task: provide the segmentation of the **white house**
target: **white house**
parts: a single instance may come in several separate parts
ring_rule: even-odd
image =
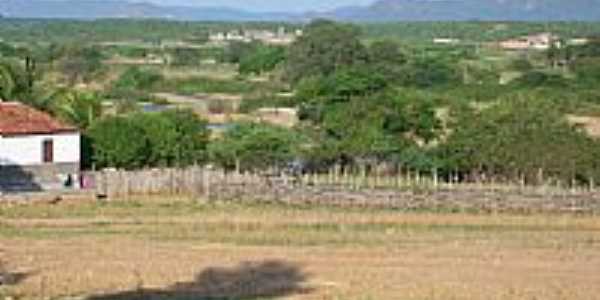
[[[64,124],[45,113],[20,103],[14,102],[0,102],[0,191],[23,190],[44,190],[78,186],[78,175],[80,171],[80,134],[77,128]]]
[[[558,48],[563,47],[558,36],[551,33],[539,33],[525,36],[515,39],[506,40],[499,43],[500,47],[506,50],[547,50],[551,47],[554,46]]]

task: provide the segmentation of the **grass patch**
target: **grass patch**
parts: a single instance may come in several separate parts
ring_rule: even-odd
[[[159,83],[154,85],[153,89],[159,92],[170,92],[185,95],[192,95],[200,93],[213,93],[236,94],[246,94],[255,92],[256,90],[260,88],[259,84],[236,79],[228,80],[215,79],[206,77],[192,77],[188,78],[177,78],[167,79]]]
[[[415,242],[441,243],[450,240],[476,240],[513,243],[536,243],[543,247],[554,245],[544,239],[549,236],[568,236],[572,232],[581,237],[600,234],[600,221],[590,217],[533,215],[529,216],[399,212],[394,210],[323,207],[287,206],[279,204],[202,203],[181,199],[172,200],[164,199],[136,199],[128,201],[73,203],[61,205],[41,205],[2,207],[0,213],[4,225],[0,229],[0,236],[36,239],[85,236],[121,236],[162,241],[185,241],[262,246],[315,246],[319,245],[342,246],[356,245],[367,246],[384,246],[392,242],[405,245],[413,244],[417,236],[422,237]]]

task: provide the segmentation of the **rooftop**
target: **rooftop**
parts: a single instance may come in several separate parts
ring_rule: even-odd
[[[0,135],[17,135],[40,134],[51,134],[67,132],[73,132],[77,131],[77,128],[68,125],[54,118],[48,114],[23,104],[16,102],[0,102]]]

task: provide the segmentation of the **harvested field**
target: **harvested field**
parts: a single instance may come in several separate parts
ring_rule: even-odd
[[[93,202],[63,203],[55,205],[6,206],[0,207],[0,255],[7,273],[21,274],[18,281],[11,283],[0,292],[18,299],[84,299],[89,300],[128,299],[350,299],[597,299],[600,289],[600,219],[594,216],[554,215],[459,214],[407,213],[394,210],[207,203],[161,198],[111,202],[102,204]]]

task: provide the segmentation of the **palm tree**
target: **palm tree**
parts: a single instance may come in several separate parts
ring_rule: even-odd
[[[50,96],[50,108],[51,112],[61,119],[72,124],[84,129],[88,128],[95,120],[101,116],[102,110],[102,103],[100,98],[95,94],[91,93],[87,93],[66,89],[60,89]]]
[[[0,99],[9,100],[13,98],[16,85],[16,77],[13,70],[8,63],[0,63]]]

